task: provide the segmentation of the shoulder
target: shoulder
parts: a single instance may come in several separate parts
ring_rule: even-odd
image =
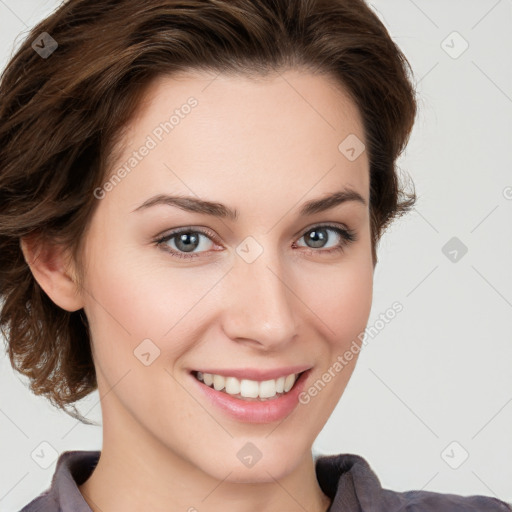
[[[512,506],[502,501],[492,497],[477,495],[465,496],[454,494],[441,493],[419,490],[413,490],[400,492],[384,489],[383,492],[389,494],[399,502],[402,508],[396,509],[405,512],[512,512]]]
[[[354,454],[341,454],[316,457],[316,470],[319,483],[324,493],[332,499],[332,505],[328,512],[339,512],[347,510],[360,510],[372,512],[512,512],[512,506],[496,498],[478,495],[466,496],[419,490],[413,490],[401,492],[383,488],[377,476],[364,458]]]

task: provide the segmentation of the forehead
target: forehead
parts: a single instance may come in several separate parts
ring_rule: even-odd
[[[168,76],[160,76],[149,85],[124,135],[122,152],[115,165],[123,164],[136,149],[151,139],[153,148],[130,176],[131,188],[139,197],[142,190],[157,193],[164,181],[173,191],[188,192],[207,197],[213,194],[220,198],[222,190],[237,188],[239,192],[263,193],[271,188],[282,195],[289,194],[298,199],[314,187],[320,194],[348,184],[368,199],[369,165],[364,145],[365,135],[359,111],[348,95],[330,77],[297,70],[289,70],[251,78],[240,74],[218,74],[195,70]],[[347,158],[347,146],[354,146],[359,156],[355,158]]]

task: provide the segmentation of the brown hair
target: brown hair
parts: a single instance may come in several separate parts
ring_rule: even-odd
[[[20,250],[20,238],[34,235],[68,248],[77,264],[79,288],[83,281],[82,242],[97,201],[93,191],[104,183],[112,156],[127,124],[152,79],[183,70],[204,70],[260,77],[275,69],[298,68],[325,74],[349,94],[362,115],[370,167],[370,206],[373,261],[377,263],[376,246],[387,225],[412,207],[416,197],[401,187],[395,162],[407,144],[416,116],[415,92],[408,76],[410,65],[374,12],[361,0],[69,0],[32,29],[4,70],[0,84],[0,296],[4,302],[0,316],[0,324],[13,368],[30,379],[30,389],[74,417],[89,422],[68,405],[84,397],[97,388],[87,320],[82,311],[68,312],[55,305],[36,282]],[[54,53],[43,59],[31,45],[44,31],[59,43]]]

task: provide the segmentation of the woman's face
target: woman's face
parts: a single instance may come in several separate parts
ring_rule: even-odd
[[[371,308],[373,269],[369,217],[369,161],[361,145],[365,135],[357,109],[327,78],[297,71],[288,71],[255,81],[234,76],[191,73],[172,78],[162,77],[153,83],[124,137],[124,149],[111,167],[112,180],[96,193],[99,203],[86,236],[85,253],[86,269],[84,307],[90,326],[104,422],[104,451],[111,445],[173,457],[216,478],[234,481],[261,481],[287,474],[310,454],[311,446],[343,393],[358,358],[354,343],[366,325]],[[277,370],[277,376],[312,369],[300,380],[301,400],[278,399],[286,403],[282,409],[269,401],[246,401],[239,416],[218,405],[219,390],[208,393],[191,371],[217,370],[231,376],[234,369],[249,377],[248,370]],[[141,208],[157,194],[190,198],[189,209],[161,201]],[[336,193],[346,199],[302,212],[304,205]],[[212,201],[216,206],[198,208],[191,200]],[[173,238],[163,238],[178,229],[189,232]],[[236,209],[237,218],[218,213]],[[267,416],[264,407],[274,407]]]

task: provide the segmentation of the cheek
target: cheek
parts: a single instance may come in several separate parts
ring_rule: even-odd
[[[349,360],[344,360],[344,377],[348,378],[356,364],[362,339],[361,335],[366,327],[371,308],[372,296],[372,282],[371,273],[359,274],[341,275],[330,280],[329,287],[324,288],[323,293],[317,295],[315,311],[318,311],[321,319],[317,324],[321,330],[320,336],[325,340],[325,356],[323,360],[325,365],[324,372],[336,361],[348,351],[353,351]],[[340,386],[340,392],[345,388],[344,378],[338,378],[337,382]]]
[[[372,304],[373,272],[370,267],[366,266],[358,272],[351,268],[343,269],[338,276],[333,275],[331,281],[324,298],[325,303],[324,307],[332,323],[332,329],[337,332],[350,332],[353,336],[355,328],[357,331],[356,336],[366,325]],[[341,337],[345,339],[346,335]]]
[[[200,338],[200,330],[203,326],[205,311],[213,308],[212,299],[209,295],[225,271],[209,266],[200,267],[172,266],[165,263],[165,255],[160,259],[141,258],[136,252],[124,251],[121,257],[103,260],[94,266],[87,283],[87,288],[94,291],[94,298],[88,296],[87,316],[90,320],[92,338],[97,362],[104,373],[110,375],[110,381],[120,377],[129,368],[139,369],[141,365],[136,355],[141,351],[150,353],[150,358],[156,357],[150,367],[172,370],[174,362]]]
[[[190,412],[186,410],[187,395],[173,377],[174,365],[182,353],[189,349],[197,337],[194,330],[201,323],[197,316],[200,309],[199,301],[218,280],[218,276],[207,274],[200,278],[193,270],[177,269],[162,271],[161,266],[154,268],[147,264],[143,265],[136,259],[126,255],[113,266],[107,262],[96,266],[90,277],[88,285],[94,292],[94,300],[90,296],[86,313],[89,318],[93,343],[95,364],[98,370],[98,378],[103,381],[103,390],[116,386],[116,393],[128,409],[135,414],[151,415],[151,411],[161,409],[165,403],[163,416],[155,415],[155,422],[162,421],[168,425],[169,418],[182,419]]]
[[[164,274],[160,271],[152,272],[151,268],[140,265],[130,265],[125,263],[98,271],[96,278],[89,284],[94,291],[94,300],[90,304],[95,312],[96,320],[104,327],[110,325],[134,338],[149,337],[161,338],[197,303],[208,286],[210,279],[199,279],[188,271],[178,270]]]
[[[373,278],[373,266],[370,258],[366,259],[365,254],[355,254],[337,267],[313,274],[308,287],[304,286],[302,292],[308,299],[307,304],[315,314],[314,324],[317,328],[317,335],[324,342],[319,344],[317,353],[319,364],[309,386],[304,389],[299,399],[309,417],[313,418],[316,426],[315,437],[324,426],[343,394],[355,368],[361,347],[362,334],[367,324],[372,302]]]
[[[320,336],[329,341],[331,350],[341,351],[363,332],[367,324],[372,304],[373,292],[373,267],[370,244],[364,243],[341,259],[339,263],[322,267],[316,264],[302,270],[302,274],[309,277],[301,282],[300,296],[307,305],[317,316],[316,324],[321,331]]]

